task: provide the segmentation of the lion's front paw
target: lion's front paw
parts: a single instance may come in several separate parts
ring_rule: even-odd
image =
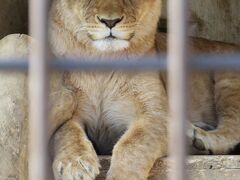
[[[193,147],[197,149],[199,151],[203,153],[201,154],[213,154],[212,150],[209,143],[207,142],[209,142],[207,138],[207,131],[204,130],[200,128],[196,127],[193,128],[192,143]]]
[[[148,175],[149,171],[148,167],[146,167],[146,165],[145,161],[142,161],[137,158],[138,157],[125,156],[126,154],[122,151],[117,151],[119,152],[114,151],[111,161],[111,165],[109,171],[108,171],[106,180],[147,180]]]
[[[55,180],[94,180],[99,173],[99,170],[100,166],[97,158],[96,157],[94,158],[90,156],[70,156],[72,157],[67,156],[62,158],[57,158],[53,163],[53,169]]]
[[[192,125],[192,126],[188,131],[188,136],[193,147],[197,149],[201,154],[225,154],[229,152],[233,146],[225,144],[226,138],[221,132],[216,129],[216,130],[213,129],[215,128],[208,125],[204,125],[195,124],[197,125]]]
[[[127,179],[131,180],[129,179],[134,180],[147,180],[147,178],[141,177],[140,172],[136,172],[132,173],[127,171],[129,170],[123,171],[121,171],[121,168],[119,171],[111,170],[108,171],[106,180],[127,180]]]
[[[121,168],[118,172],[118,170],[112,170],[110,169],[107,174],[107,176],[106,180],[129,180],[127,179],[132,180],[147,180],[147,176],[144,175],[145,173],[140,172],[134,169],[133,169],[131,173],[129,170],[122,171]]]

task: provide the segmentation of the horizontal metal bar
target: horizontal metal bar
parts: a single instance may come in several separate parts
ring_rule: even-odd
[[[190,68],[194,70],[207,71],[216,70],[220,71],[223,70],[227,70],[240,71],[240,54],[233,54],[229,55],[229,54],[216,55],[212,54],[212,55],[207,54],[205,55],[201,55],[193,57],[191,59],[189,63]]]
[[[0,59],[0,70],[5,70],[3,71],[7,70],[7,71],[11,70],[15,70],[24,71],[28,69],[28,64],[27,60],[19,59],[14,60],[10,59],[6,60],[4,59]]]
[[[137,60],[107,60],[101,61],[90,59],[63,59],[51,60],[49,63],[49,67],[53,69],[62,71],[65,70],[73,71],[84,70],[93,70],[97,69],[102,70],[118,70],[122,69],[127,70],[166,70],[167,65],[166,56],[161,56],[158,58],[148,57]],[[240,54],[223,54],[221,55],[207,54],[205,55],[201,55],[192,57],[188,63],[189,67],[193,70],[209,71],[216,70],[229,70],[240,71]],[[26,59],[6,60],[0,59],[0,70],[15,70],[26,71],[28,68],[28,63]]]
[[[136,60],[107,60],[103,61],[93,60],[65,60],[56,60],[51,62],[50,65],[53,69],[62,70],[69,70],[73,71],[82,70],[129,70],[165,70],[166,68],[166,59],[165,57],[153,58],[149,57],[147,58]]]
[[[94,69],[103,70],[118,70],[122,69],[131,70],[165,70],[166,68],[166,58],[163,56],[157,58],[149,57],[136,60],[114,60],[106,59],[103,61],[96,60],[92,59],[56,59],[49,61],[49,67],[52,69],[61,71],[66,70],[72,71],[83,70],[96,70]],[[16,60],[1,60],[0,58],[0,70],[27,70],[28,68],[28,62],[26,59]]]

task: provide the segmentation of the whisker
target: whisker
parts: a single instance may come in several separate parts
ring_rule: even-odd
[[[106,28],[94,27],[87,27],[86,30],[91,31],[110,31]]]
[[[78,27],[74,29],[74,33],[76,33],[81,32],[86,30],[86,27],[82,26],[80,27]]]
[[[88,27],[92,27],[105,28],[105,26],[100,24],[92,23],[87,23],[89,24],[84,24],[84,26]]]

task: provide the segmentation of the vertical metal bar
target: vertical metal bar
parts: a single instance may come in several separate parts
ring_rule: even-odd
[[[48,0],[29,0],[30,8],[30,13],[29,11],[30,19],[30,32],[32,37],[36,40],[36,44],[34,46],[30,55],[29,79],[30,83],[29,93],[30,107],[30,120],[29,127],[30,131],[29,156],[29,180],[45,180],[49,179],[48,172],[50,169],[48,165],[47,136],[48,127],[47,124],[47,107],[48,85],[47,80],[48,72],[47,68],[48,52],[48,32],[47,28]]]
[[[186,15],[187,9],[187,0],[168,0],[169,33],[168,60],[169,86],[170,108],[170,156],[173,161],[172,168],[173,172],[169,175],[171,180],[186,180],[187,178],[186,170],[185,165],[186,152],[185,127],[185,121],[187,118],[187,79],[187,25]]]

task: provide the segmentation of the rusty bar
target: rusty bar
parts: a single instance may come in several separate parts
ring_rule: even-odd
[[[186,16],[187,8],[187,0],[169,0],[168,3],[169,28],[168,63],[168,70],[169,94],[170,116],[169,131],[170,129],[170,157],[173,161],[171,169],[172,170],[169,176],[171,180],[187,180],[186,165],[185,167],[186,154],[185,121],[187,118],[187,32],[186,34],[187,28]]]
[[[32,37],[36,40],[36,44],[34,46],[30,55],[29,74],[29,89],[30,111],[29,118],[30,116],[29,127],[30,131],[29,154],[29,180],[45,180],[49,179],[49,174],[48,157],[47,144],[48,146],[47,137],[47,128],[48,130],[47,121],[47,103],[48,85],[47,81],[48,77],[47,63],[48,59],[48,33],[47,28],[48,0],[29,0],[30,10],[29,14],[30,16],[30,33]]]

